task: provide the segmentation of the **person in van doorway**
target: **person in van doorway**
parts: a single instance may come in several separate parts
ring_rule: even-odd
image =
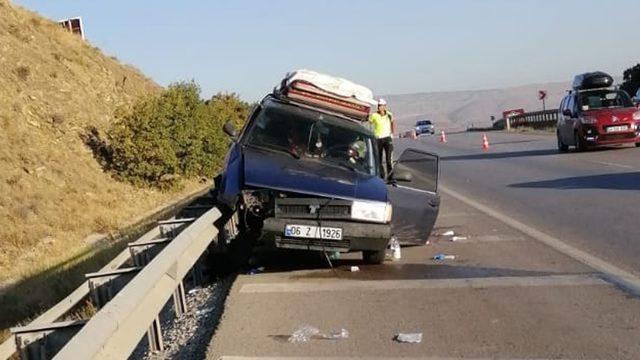
[[[384,177],[388,176],[392,170],[392,156],[393,148],[392,137],[395,131],[395,126],[392,113],[387,110],[387,102],[383,99],[378,99],[377,111],[370,116],[370,121],[373,126],[373,130],[374,134],[377,139],[378,151],[378,156],[383,172],[386,170]],[[383,166],[386,161],[386,169]]]

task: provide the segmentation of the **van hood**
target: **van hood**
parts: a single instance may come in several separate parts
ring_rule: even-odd
[[[387,202],[387,197],[386,185],[380,177],[361,173],[337,166],[331,165],[317,159],[295,158],[289,154],[245,147],[243,151],[244,161],[244,180],[246,185],[251,186],[328,197],[347,199],[356,199]]]

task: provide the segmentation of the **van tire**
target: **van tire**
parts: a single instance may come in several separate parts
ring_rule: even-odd
[[[386,252],[383,248],[383,250],[373,250],[363,251],[363,259],[365,263],[370,264],[380,264],[384,262]]]
[[[557,132],[557,139],[558,151],[562,153],[567,152],[569,148],[568,145],[566,145],[563,143],[561,138],[559,132]]]

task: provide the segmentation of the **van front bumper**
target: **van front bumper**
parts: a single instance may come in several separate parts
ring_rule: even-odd
[[[391,228],[390,224],[385,224],[367,223],[347,221],[334,221],[322,220],[321,224],[323,227],[342,228],[342,240],[337,240],[302,238],[292,238],[284,236],[284,232],[285,226],[290,224],[303,225],[318,226],[318,221],[305,219],[279,218],[268,218],[264,220],[262,241],[266,243],[272,244],[279,248],[285,248],[322,251],[336,251],[343,252],[369,250],[374,251],[384,250],[388,245],[391,234]]]

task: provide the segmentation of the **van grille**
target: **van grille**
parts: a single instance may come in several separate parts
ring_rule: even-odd
[[[276,199],[275,210],[275,214],[277,218],[300,218],[315,219],[319,217],[323,219],[348,219],[351,215],[351,202],[344,200],[333,200],[318,198],[283,198],[281,199]]]

